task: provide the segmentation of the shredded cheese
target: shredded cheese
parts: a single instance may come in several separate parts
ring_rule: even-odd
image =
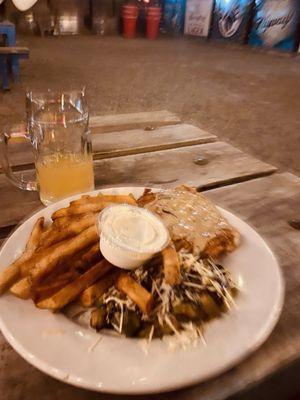
[[[196,309],[203,307],[202,300],[202,296],[208,294],[212,297],[212,301],[216,300],[216,305],[224,305],[229,309],[234,303],[233,297],[231,293],[236,286],[232,280],[228,271],[224,268],[218,265],[212,259],[202,259],[198,256],[183,250],[178,252],[181,268],[181,283],[176,286],[171,286],[165,282],[161,265],[157,266],[157,262],[152,262],[148,266],[137,269],[131,273],[136,280],[150,292],[153,298],[154,307],[150,315],[141,315],[136,304],[122,294],[116,289],[112,288],[104,295],[103,300],[105,304],[113,303],[109,323],[117,332],[122,333],[124,322],[124,313],[126,309],[131,310],[138,314],[142,323],[146,323],[150,327],[148,338],[145,340],[149,342],[157,335],[157,329],[161,329],[162,333],[171,331],[173,335],[163,335],[163,339],[167,341],[172,348],[178,346],[185,347],[191,344],[195,344],[199,338],[205,344],[201,319],[199,313],[199,320],[191,320],[187,322],[177,319],[177,314],[173,312],[177,306],[180,309],[181,304],[190,304]]]

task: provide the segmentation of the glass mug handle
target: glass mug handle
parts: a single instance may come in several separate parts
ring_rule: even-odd
[[[25,180],[22,174],[19,176],[13,172],[11,166],[9,162],[8,151],[8,145],[10,140],[17,139],[25,139],[31,141],[26,131],[24,132],[18,132],[14,131],[13,133],[9,130],[5,130],[7,131],[2,132],[0,136],[0,152],[2,161],[2,165],[4,172],[9,180],[16,186],[21,189],[31,191],[37,191],[38,189],[37,181]]]

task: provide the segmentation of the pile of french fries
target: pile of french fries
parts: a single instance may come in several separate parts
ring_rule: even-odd
[[[112,265],[101,255],[99,247],[98,215],[106,206],[117,203],[125,203],[133,205],[139,205],[132,194],[126,195],[104,195],[100,194],[95,197],[84,195],[79,199],[71,202],[68,207],[57,210],[51,216],[52,220],[51,224],[46,224],[43,217],[39,218],[35,223],[22,255],[15,261],[0,273],[0,295],[9,290],[11,294],[22,299],[32,299],[37,307],[52,310],[60,310],[74,300],[79,301],[82,306],[90,307],[113,285],[135,302],[143,313],[149,314],[152,306],[152,295],[127,273]],[[162,252],[165,277],[166,282],[172,285],[177,284],[180,278],[179,261],[175,248],[171,245]]]

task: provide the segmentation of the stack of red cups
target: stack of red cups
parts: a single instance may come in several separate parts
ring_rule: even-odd
[[[135,37],[136,35],[136,29],[138,14],[138,7],[134,4],[124,4],[122,8],[123,29],[123,36],[130,39]]]
[[[153,40],[157,38],[159,30],[159,25],[161,17],[161,7],[157,6],[150,6],[147,8],[146,19],[146,35],[148,39]]]

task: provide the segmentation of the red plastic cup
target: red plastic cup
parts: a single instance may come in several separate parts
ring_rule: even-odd
[[[123,15],[123,37],[128,39],[132,39],[135,38],[136,34],[136,31],[137,19],[138,18],[129,16],[130,17],[124,17]]]
[[[161,8],[159,7],[148,7],[147,11],[146,20],[146,35],[147,39],[154,40],[157,38],[159,30],[159,25],[161,17]]]
[[[160,7],[156,7],[152,6],[154,7],[148,7],[147,10],[147,15],[154,15],[158,16],[159,14],[161,17],[161,9]]]
[[[138,14],[138,8],[137,6],[128,4],[129,5],[124,5],[122,8],[123,30],[123,37],[130,39],[134,38],[136,35],[136,29]]]
[[[122,14],[125,15],[138,16],[138,7],[134,5],[124,5],[122,8]]]

